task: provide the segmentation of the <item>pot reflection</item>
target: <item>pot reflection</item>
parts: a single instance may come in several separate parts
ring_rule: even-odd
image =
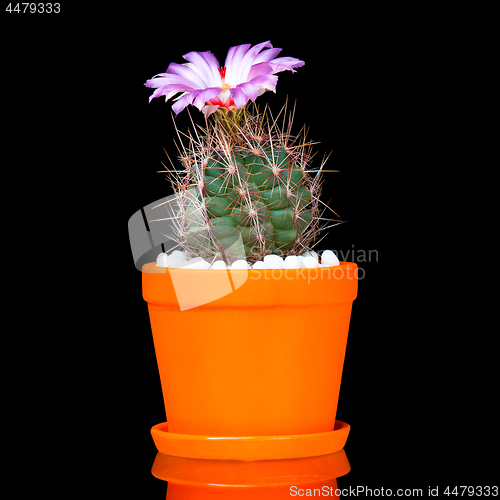
[[[346,474],[351,470],[344,449],[335,453],[322,456],[295,459],[256,461],[252,462],[196,459],[176,457],[158,453],[152,468],[152,473],[155,477],[168,482],[167,500],[211,500],[281,499],[305,496],[313,496],[325,498],[336,498],[337,478]]]
[[[336,479],[331,479],[298,486],[267,486],[256,488],[241,488],[217,486],[204,486],[169,483],[166,500],[283,500],[295,497],[338,498],[337,491],[337,483]]]

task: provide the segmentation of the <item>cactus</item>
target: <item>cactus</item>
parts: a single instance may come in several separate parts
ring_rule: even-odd
[[[177,196],[178,213],[173,216],[179,245],[190,255],[202,257],[209,262],[222,259],[228,264],[240,259],[255,262],[268,254],[295,255],[309,251],[326,225],[320,207],[321,174],[325,160],[317,171],[310,168],[312,142],[307,142],[304,131],[295,136],[291,136],[292,112],[287,123],[285,110],[282,125],[278,126],[267,107],[260,114],[254,100],[267,90],[275,91],[278,78],[276,74],[285,71],[292,71],[304,65],[304,61],[291,57],[275,57],[282,51],[267,41],[252,47],[248,44],[230,47],[223,67],[211,52],[190,52],[182,57],[188,62],[183,64],[171,63],[165,73],[161,73],[146,82],[146,86],[155,89],[149,100],[162,96],[167,100],[176,96],[171,109],[177,114],[191,104],[205,114],[206,128],[196,127],[188,136],[188,145],[182,145],[180,159],[184,169],[169,171]]]
[[[261,114],[254,104],[233,112],[220,110],[206,122],[206,129],[198,127],[194,134],[188,134],[188,144],[180,148],[180,160],[184,169],[170,171],[174,189],[178,193],[179,209],[177,224],[178,243],[192,256],[200,256],[209,261],[223,259],[229,264],[238,259],[245,259],[251,263],[262,259],[266,254],[295,255],[310,250],[321,228],[320,204],[319,197],[321,187],[320,176],[324,161],[318,171],[312,171],[309,165],[311,158],[311,144],[302,132],[296,137],[291,136],[292,117],[280,129],[267,108]]]

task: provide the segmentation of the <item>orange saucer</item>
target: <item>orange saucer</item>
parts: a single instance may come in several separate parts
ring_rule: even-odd
[[[350,428],[349,424],[336,420],[334,431],[311,434],[269,436],[237,437],[215,437],[168,433],[168,422],[161,423],[152,427],[151,433],[158,451],[166,455],[188,458],[224,460],[232,460],[251,461],[287,459],[320,456],[334,453],[342,449],[346,442]]]
[[[217,460],[189,459],[164,455],[158,451],[151,471],[154,477],[170,483],[205,486],[233,486],[271,487],[289,485],[300,485],[333,479],[347,474],[350,470],[350,466],[345,451],[342,449],[332,454],[320,456],[294,459],[254,461],[250,462]]]

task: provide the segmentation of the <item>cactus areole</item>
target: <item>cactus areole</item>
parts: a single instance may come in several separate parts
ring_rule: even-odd
[[[279,72],[304,66],[304,62],[290,57],[276,57],[281,50],[273,47],[269,41],[254,46],[242,45],[230,48],[223,67],[211,52],[191,52],[182,57],[189,62],[182,64],[171,63],[167,70],[147,81],[146,86],[156,88],[149,100],[164,95],[167,100],[176,96],[172,109],[177,114],[191,104],[204,113],[206,119],[203,127],[197,126],[179,148],[181,168],[167,171],[178,198],[179,208],[176,218],[177,243],[189,254],[211,261],[222,259],[229,264],[238,259],[245,259],[251,263],[263,258],[266,254],[297,255],[311,249],[319,233],[330,220],[323,216],[319,198],[321,187],[320,177],[325,161],[317,168],[311,169],[311,144],[302,131],[294,137],[291,133],[292,118],[282,111],[282,119],[274,118],[267,106],[262,112],[251,102],[267,90],[275,90]]]

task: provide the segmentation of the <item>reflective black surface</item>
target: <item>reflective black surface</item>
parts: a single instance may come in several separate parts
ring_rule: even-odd
[[[199,491],[212,485],[225,485],[224,495],[231,486],[237,485],[234,496],[217,495],[213,498],[269,498],[262,496],[276,486],[274,498],[285,498],[285,490],[290,496],[290,485],[305,489],[316,481],[308,480],[307,474],[316,475],[325,485],[334,486],[332,479],[336,477],[336,488],[355,490],[361,498],[368,489],[381,491],[381,488],[392,490],[414,488],[422,491],[422,497],[430,497],[429,488],[438,488],[442,492],[446,486],[463,485],[494,485],[497,480],[498,461],[493,445],[498,442],[498,434],[483,429],[475,442],[470,437],[460,443],[448,432],[432,433],[427,441],[422,433],[415,433],[413,440],[401,433],[397,436],[365,433],[361,430],[352,429],[344,451],[349,465],[322,461],[325,457],[310,459],[313,465],[307,463],[308,459],[302,459],[302,466],[298,466],[299,460],[291,461],[290,472],[283,466],[270,465],[250,463],[246,470],[244,461],[231,469],[231,463],[211,461],[201,461],[171,457],[165,457],[162,464],[149,434],[129,433],[113,450],[110,439],[89,440],[80,453],[68,450],[50,454],[50,464],[45,463],[43,457],[35,453],[26,453],[21,462],[35,493],[41,498],[106,498],[129,499],[135,498],[164,499],[167,491],[166,477],[170,471],[170,484],[193,485],[170,487],[170,498],[183,498],[186,492],[195,495],[187,498],[211,498],[213,488],[203,497]],[[264,489],[254,496],[235,496],[246,483],[254,484],[253,491],[257,491],[255,484]],[[277,474],[282,480],[273,481]],[[332,476],[327,479],[329,470]],[[342,475],[338,478],[339,468]]]
[[[140,208],[171,193],[160,166],[176,155],[169,105],[157,99],[148,106],[149,91],[142,84],[190,50],[213,50],[219,57],[231,45],[268,41],[307,62],[297,73],[280,76],[276,94],[261,97],[279,110],[287,97],[297,101],[296,123],[311,125],[310,139],[320,141],[318,158],[331,151],[330,168],[341,171],[325,178],[324,198],[346,223],[332,229],[319,246],[348,253],[365,271],[352,312],[337,418],[352,425],[345,449],[352,471],[338,479],[338,487],[421,488],[498,483],[498,321],[485,319],[496,310],[495,251],[483,241],[496,227],[485,228],[481,236],[471,236],[469,223],[461,225],[462,232],[450,231],[450,218],[461,216],[462,206],[479,218],[464,189],[463,204],[445,201],[458,170],[448,156],[462,144],[447,144],[439,154],[426,148],[440,144],[447,127],[443,102],[454,87],[439,81],[448,56],[462,57],[458,36],[441,33],[450,22],[429,12],[413,32],[409,24],[416,11],[395,18],[393,13],[356,11],[346,16],[311,8],[312,20],[303,20],[303,12],[290,9],[291,19],[273,18],[259,6],[250,7],[244,31],[235,28],[230,6],[212,6],[213,12],[200,15],[203,27],[193,25],[197,13],[166,5],[166,13],[144,3],[141,23],[136,9],[84,7],[75,2],[73,13],[63,11],[55,29],[43,24],[44,16],[16,14],[16,22],[3,32],[5,124],[10,134],[4,142],[15,151],[5,157],[4,190],[14,197],[5,217],[16,224],[16,232],[5,232],[6,274],[12,272],[18,286],[5,301],[4,346],[4,387],[9,397],[4,406],[6,439],[14,441],[18,454],[7,454],[7,461],[20,475],[13,498],[88,499],[166,499],[167,484],[150,473],[157,453],[148,429],[166,419],[146,305],[141,296],[141,280],[129,248],[127,221]],[[492,173],[468,163],[467,174],[489,179]],[[447,208],[444,214],[430,203],[435,197]],[[461,113],[461,99],[452,99],[455,113]],[[180,127],[189,127],[189,116],[179,116]],[[424,44],[435,28],[437,42]],[[436,184],[437,175],[447,174],[442,187]],[[464,256],[458,266],[453,255]]]

